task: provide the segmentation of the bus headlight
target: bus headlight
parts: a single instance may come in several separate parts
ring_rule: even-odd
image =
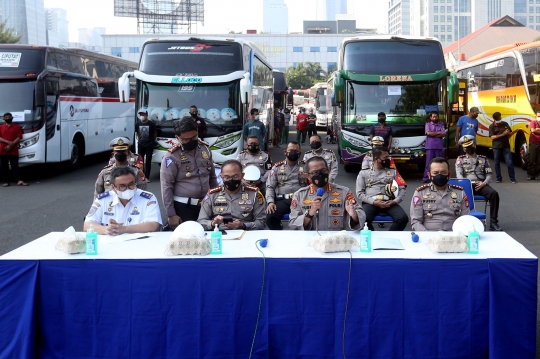
[[[230,146],[239,140],[241,136],[241,133],[225,136],[219,136],[217,140],[211,147],[212,150],[226,148]]]
[[[370,145],[367,141],[355,138],[342,132],[343,136],[344,139],[348,142],[357,147],[367,147],[365,146],[371,147]]]
[[[39,134],[37,135],[32,137],[21,141],[19,144],[19,149],[21,149],[29,147],[37,143],[39,139]]]

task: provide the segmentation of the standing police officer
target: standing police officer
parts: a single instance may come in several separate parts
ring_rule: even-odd
[[[460,138],[459,143],[465,151],[466,155],[460,155],[456,161],[456,174],[458,179],[466,178],[470,179],[473,187],[473,193],[486,197],[490,205],[490,225],[489,229],[495,231],[502,231],[502,229],[498,224],[499,196],[496,190],[489,186],[492,176],[492,170],[486,157],[481,155],[476,155],[476,145],[474,142],[475,138],[471,135],[465,135]]]
[[[249,136],[247,140],[247,149],[240,152],[237,159],[242,165],[244,169],[245,168],[250,165],[256,166],[260,171],[260,178],[256,184],[255,184],[261,191],[264,194],[266,190],[266,182],[269,174],[272,167],[272,163],[270,155],[267,151],[260,151],[260,145],[259,140],[257,136]]]
[[[440,157],[435,157],[430,161],[428,173],[431,183],[423,185],[417,188],[412,198],[410,209],[411,221],[411,226],[414,231],[452,231],[452,227],[455,220],[459,217],[470,213],[468,199],[462,187],[455,185],[447,185],[451,174],[448,161]]]
[[[294,192],[307,185],[307,176],[304,170],[305,163],[299,160],[301,152],[299,143],[295,141],[288,142],[287,148],[284,152],[287,160],[276,163],[271,171],[267,182],[266,199],[268,205],[266,211],[267,216],[266,219],[269,229],[274,230],[282,230],[281,222],[284,215],[291,213],[291,203]]]
[[[322,138],[318,135],[314,135],[310,137],[310,146],[312,150],[307,151],[304,155],[303,161],[307,163],[310,158],[317,156],[323,158],[326,162],[330,169],[330,173],[329,178],[330,183],[334,183],[335,180],[338,174],[338,162],[336,157],[334,153],[331,149],[322,149]]]
[[[207,144],[198,138],[198,130],[195,122],[190,117],[174,122],[175,136],[179,143],[169,149],[163,158],[160,170],[162,198],[167,215],[169,225],[173,230],[183,221],[196,221],[199,215],[201,201],[210,188],[218,186],[211,152]]]

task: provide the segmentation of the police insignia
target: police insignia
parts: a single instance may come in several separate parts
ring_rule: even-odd
[[[203,159],[208,159],[209,157],[208,155],[204,150],[201,154],[201,155]]]
[[[148,192],[141,192],[140,196],[144,198],[149,199],[153,196],[153,194]]]
[[[352,203],[350,204],[356,205],[357,203],[357,202],[355,198],[351,192],[349,192],[346,196],[347,200],[348,200]]]
[[[341,213],[339,209],[332,209],[331,212],[332,215],[340,215],[340,213]]]
[[[333,192],[332,191],[331,196],[339,196],[342,194],[339,192]]]
[[[92,206],[90,210],[87,215],[88,217],[93,215],[97,210],[97,207],[96,206]]]
[[[241,197],[242,197],[243,200],[247,200],[249,197],[247,193],[243,193]]]
[[[149,201],[147,204],[147,206],[149,206],[157,203],[155,202],[157,201]]]
[[[467,198],[466,194],[463,198],[463,202],[468,209],[469,207],[468,196]]]
[[[166,168],[168,168],[173,162],[174,161],[170,158],[168,156],[165,160]]]
[[[335,198],[334,198],[330,200],[330,202],[337,203],[341,202],[341,199]]]
[[[335,219],[332,221],[333,225],[338,225],[339,224],[339,220]]]
[[[291,203],[291,208],[296,209],[298,205],[297,201],[295,200],[294,199]]]
[[[106,192],[99,194],[97,198],[100,199],[102,199],[110,195],[110,193],[109,192]]]
[[[261,156],[258,158],[261,160],[264,158]]]
[[[257,195],[258,204],[261,205],[264,203],[264,198],[263,194],[259,191],[258,190]]]
[[[418,196],[414,196],[413,199],[413,206],[416,207],[420,200],[420,197]]]
[[[134,207],[132,213],[131,211],[130,215],[140,215],[140,212],[139,212],[137,207]]]
[[[307,205],[309,205],[313,202],[310,200],[306,200],[308,199],[304,200],[303,199],[303,203]]]
[[[457,199],[458,198],[457,193],[453,192],[451,194],[451,198],[453,199]]]

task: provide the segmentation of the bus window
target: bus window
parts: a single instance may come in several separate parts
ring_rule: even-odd
[[[57,105],[58,97],[58,82],[56,81],[47,80],[45,83],[45,89],[47,98],[46,117],[46,140],[48,140],[54,136],[56,124]]]

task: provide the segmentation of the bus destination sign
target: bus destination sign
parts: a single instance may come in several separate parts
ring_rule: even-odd
[[[4,52],[0,52],[0,67],[18,67],[20,62],[21,57],[21,53]]]

